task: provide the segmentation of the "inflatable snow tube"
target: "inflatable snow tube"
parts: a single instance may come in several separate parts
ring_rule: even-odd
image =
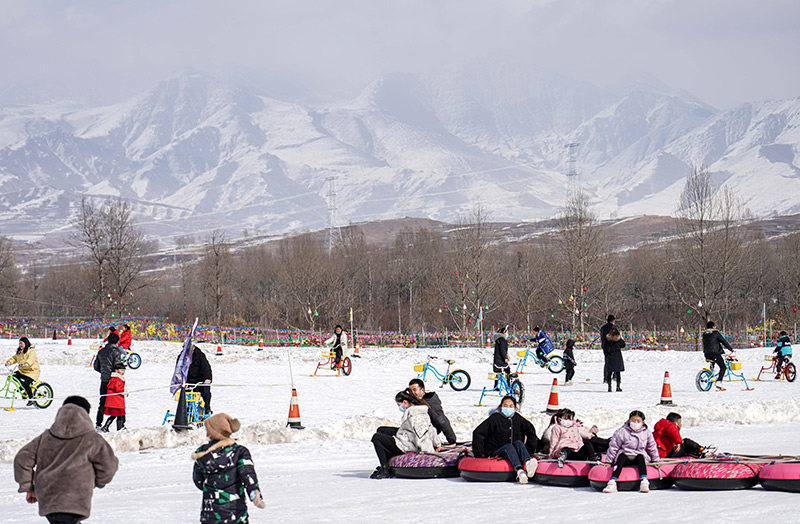
[[[457,450],[459,451],[432,454],[420,453],[408,453],[392,457],[389,464],[397,478],[416,479],[443,478],[459,477],[458,463],[466,453],[466,449]]]
[[[764,464],[760,463],[739,463],[733,460],[726,460],[717,462],[688,462],[679,464],[674,467],[671,474],[676,487],[686,490],[732,490],[753,488],[758,482],[758,474]]]
[[[675,465],[669,464],[657,466],[651,465],[647,465],[647,475],[650,489],[667,489],[671,487],[673,483],[670,473]],[[628,466],[623,468],[620,476],[617,481],[617,487],[619,491],[638,491],[640,487],[640,478],[636,466]],[[591,487],[600,491],[604,489],[611,477],[614,467],[603,464],[592,467],[589,473],[588,477]]]
[[[764,489],[800,493],[800,462],[788,462],[784,463],[765,464],[759,473],[759,481]]]
[[[559,468],[556,461],[540,461],[536,470],[533,480],[537,483],[550,486],[567,487],[586,487],[590,485],[589,478],[589,472],[595,464],[584,462],[566,462],[563,468]]]
[[[465,457],[459,463],[458,468],[460,471],[460,475],[464,480],[478,482],[511,482],[516,481],[517,475],[515,470],[508,460],[500,458],[485,458]]]

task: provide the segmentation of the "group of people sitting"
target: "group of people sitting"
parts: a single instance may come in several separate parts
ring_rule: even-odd
[[[626,422],[608,439],[599,437],[597,425],[587,429],[575,416],[575,412],[564,407],[552,416],[548,427],[540,439],[533,424],[519,413],[520,407],[513,396],[505,396],[489,416],[474,429],[471,444],[473,456],[480,458],[489,457],[503,457],[515,468],[517,481],[525,485],[534,475],[538,466],[537,454],[556,460],[559,468],[563,468],[567,461],[602,462],[614,467],[610,481],[603,491],[609,493],[617,492],[617,480],[625,466],[636,466],[640,477],[640,492],[650,492],[646,466],[665,458],[684,457],[701,457],[713,452],[715,448],[702,446],[681,436],[682,418],[678,413],[670,413],[656,424],[652,432],[645,423],[645,414],[637,410],[631,412]],[[396,394],[395,400],[402,415],[400,427],[379,427],[371,439],[380,463],[370,478],[379,479],[392,477],[390,458],[409,452],[434,453],[441,451],[447,445],[456,444],[456,436],[442,409],[438,394],[425,392],[423,380],[413,378],[408,388]],[[444,441],[440,438],[439,433],[444,433]]]

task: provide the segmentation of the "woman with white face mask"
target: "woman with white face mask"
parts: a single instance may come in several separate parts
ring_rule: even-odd
[[[610,493],[617,492],[617,486],[616,482],[620,475],[623,467],[635,465],[638,469],[641,481],[640,486],[640,492],[649,492],[649,482],[647,478],[647,462],[654,463],[660,461],[657,445],[652,433],[644,423],[645,415],[637,410],[630,413],[628,421],[614,433],[610,442],[608,451],[606,455],[605,462],[616,466],[607,485],[603,490],[604,493]]]
[[[588,430],[574,420],[575,415],[574,411],[567,409],[561,409],[557,420],[551,431],[549,457],[558,459],[558,467],[563,468],[567,460],[582,460],[599,461],[601,457],[595,450],[591,440],[597,434],[597,428],[593,426],[592,430]]]
[[[539,462],[530,456],[536,451],[538,440],[534,426],[518,413],[516,400],[511,396],[505,396],[496,410],[474,430],[472,442],[474,456],[479,458],[484,457],[502,457],[508,460],[517,472],[517,480],[524,485],[533,477]]]

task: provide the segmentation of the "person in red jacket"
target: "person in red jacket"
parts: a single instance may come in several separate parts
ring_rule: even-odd
[[[125,404],[125,398],[128,394],[125,390],[125,365],[120,363],[116,366],[114,371],[108,384],[107,395],[105,402],[105,413],[109,417],[100,432],[108,432],[112,421],[116,419],[117,423],[117,431],[125,430],[126,411]]]
[[[120,339],[118,345],[125,353],[129,352],[131,347],[132,341],[132,336],[129,325],[125,324],[122,326],[122,330],[119,335]]]
[[[653,433],[658,449],[659,456],[662,458],[685,457],[701,457],[714,450],[710,447],[704,447],[692,440],[682,438],[680,431],[682,427],[682,418],[680,414],[672,412],[665,418],[660,420],[654,427]]]

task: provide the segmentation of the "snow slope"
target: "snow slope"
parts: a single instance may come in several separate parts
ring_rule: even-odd
[[[472,375],[473,384],[465,393],[441,388],[429,379],[427,388],[438,392],[459,439],[466,439],[498,399],[494,398],[484,407],[474,407],[491,367],[490,349],[363,349],[350,377],[311,377],[319,352],[312,348],[266,348],[260,352],[251,347],[224,346],[220,357],[211,346],[204,348],[214,369],[213,410],[227,412],[243,421],[239,442],[251,448],[269,509],[252,512],[252,522],[343,522],[406,521],[447,522],[469,515],[472,522],[500,518],[511,523],[561,519],[565,511],[577,521],[611,521],[629,516],[633,505],[653,522],[693,521],[708,504],[708,494],[672,490],[642,495],[636,493],[605,496],[592,490],[466,483],[457,479],[421,481],[375,481],[368,478],[377,461],[368,439],[378,425],[396,425],[399,418],[392,396],[416,375],[412,368],[429,354],[453,359]],[[672,409],[684,415],[684,434],[704,443],[715,443],[721,450],[753,454],[799,454],[800,404],[793,384],[769,380],[752,383],[754,391],[743,391],[743,383],[732,383],[725,392],[700,393],[694,386],[694,376],[704,363],[700,352],[624,351],[623,393],[608,393],[599,379],[602,367],[600,351],[577,351],[575,386],[559,388],[560,404],[575,409],[582,420],[599,426],[606,437],[624,421],[630,409],[643,409],[651,425]],[[159,425],[166,411],[175,407],[166,387],[180,344],[136,341],[133,348],[143,356],[142,367],[127,373],[129,432],[106,435],[122,461],[118,476],[107,488],[95,492],[93,522],[108,522],[124,514],[126,522],[197,522],[200,493],[192,486],[190,452],[205,439],[202,430],[179,434]],[[35,341],[43,370],[42,379],[53,385],[58,401],[48,410],[22,408],[14,412],[0,411],[0,522],[31,522],[36,512],[15,492],[10,463],[17,449],[52,423],[59,401],[69,394],[83,394],[96,404],[97,373],[87,366],[90,340],[74,340],[74,345],[44,339]],[[725,507],[725,521],[746,522],[769,513],[771,522],[796,522],[794,514],[773,509],[795,498],[790,494],[754,490],[714,494],[713,509]],[[554,375],[530,366],[522,376],[527,396],[522,412],[542,431],[550,418],[543,414]],[[290,353],[305,431],[285,429],[291,389],[288,362]],[[764,349],[738,350],[747,377],[755,376],[763,361]],[[658,406],[664,371],[670,371],[675,407]],[[12,354],[14,340],[0,341],[0,354]],[[533,490],[532,499],[549,503],[528,504],[525,490]]]

